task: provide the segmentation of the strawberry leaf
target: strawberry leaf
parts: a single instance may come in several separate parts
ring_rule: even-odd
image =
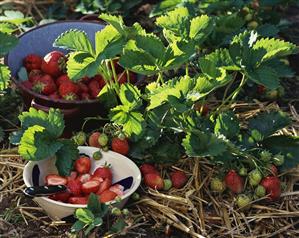
[[[123,18],[120,16],[114,16],[109,14],[103,13],[101,14],[100,14],[99,18],[107,22],[113,26],[120,34],[125,35],[127,34],[126,30],[126,26],[124,24]]]
[[[71,232],[78,232],[82,230],[86,225],[85,223],[79,220],[78,220],[72,225],[71,230]]]
[[[102,217],[106,215],[109,209],[109,205],[108,207],[105,203],[100,203],[97,195],[93,193],[92,192],[89,196],[87,208],[88,209],[96,216],[94,217]]]
[[[0,91],[4,90],[8,87],[10,80],[11,73],[8,67],[0,63]]]
[[[75,217],[80,221],[86,224],[91,224],[93,222],[94,218],[95,218],[93,214],[89,209],[83,208],[79,208],[77,209],[76,209],[75,213]]]
[[[45,128],[39,125],[35,125],[30,127],[24,132],[24,133],[21,139],[19,147],[19,153],[24,159],[29,160],[41,160],[54,156],[57,151],[64,145],[58,141],[52,139],[47,133]]]
[[[18,44],[18,38],[12,35],[7,34],[2,32],[0,32],[0,46],[1,44],[0,52],[0,56],[4,56],[5,55]]]
[[[227,111],[229,112],[224,112],[218,115],[217,119],[216,120],[214,131],[216,135],[224,135],[226,138],[231,139],[235,137],[239,134],[240,128],[239,122],[237,118],[233,112],[231,111]]]
[[[122,84],[120,88],[119,96],[120,100],[123,105],[126,105],[133,109],[138,109],[141,105],[142,101],[141,100],[141,93],[137,87],[129,83],[125,84]]]
[[[63,49],[80,51],[84,52],[88,52],[90,55],[94,55],[94,50],[90,41],[87,35],[84,31],[81,31],[76,29],[72,29],[63,33],[54,41],[53,45],[54,47],[58,47]]]
[[[79,152],[76,145],[75,145],[73,141],[64,139],[59,141],[62,145],[62,146],[56,153],[56,162],[55,164],[59,173],[59,175],[64,176],[68,176],[72,170],[73,169],[73,165],[75,161],[78,157],[79,156]]]
[[[195,41],[199,44],[203,42],[210,34],[213,31],[215,23],[214,22],[210,17],[206,15],[202,15],[192,19],[191,21],[189,37]]]

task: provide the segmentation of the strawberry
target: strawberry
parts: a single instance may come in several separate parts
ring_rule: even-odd
[[[50,174],[46,176],[45,181],[46,185],[66,185],[67,183],[67,179],[61,176],[54,174]]]
[[[81,189],[84,194],[96,193],[99,190],[100,182],[96,180],[92,180],[88,181],[82,184],[82,185]]]
[[[86,84],[85,84],[81,82],[78,83],[79,91],[81,94],[84,93],[88,93],[89,91],[89,89]]]
[[[100,135],[100,132],[93,132],[90,136],[88,142],[89,146],[100,148],[100,146],[98,142],[98,139]]]
[[[243,167],[240,168],[238,174],[239,172],[239,175],[243,176],[247,176],[248,174],[247,168]]]
[[[31,70],[28,76],[29,81],[33,83],[38,79],[43,76],[43,75],[42,71],[38,69],[33,69],[35,70]]]
[[[76,170],[79,174],[84,174],[89,173],[91,167],[91,163],[90,158],[89,158],[85,156],[81,156],[80,158],[75,161],[75,165],[74,166]]]
[[[81,95],[80,95],[82,100],[90,100],[91,99],[91,95],[90,97],[89,93],[81,93]]]
[[[34,54],[30,54],[28,55],[24,58],[23,63],[24,66],[27,70],[29,72],[32,70],[41,69],[42,61],[44,60],[38,55]]]
[[[100,167],[95,170],[93,174],[95,176],[100,177],[104,179],[108,179],[112,180],[112,173],[110,168],[106,166],[104,167]]]
[[[90,94],[92,98],[96,98],[101,90],[101,88],[99,82],[93,79],[94,80],[92,80],[88,83],[89,93]]]
[[[128,81],[133,84],[135,84],[137,81],[137,75],[131,72],[129,72],[129,80]]]
[[[257,92],[258,94],[263,95],[266,91],[266,87],[262,85],[257,85]]]
[[[144,183],[149,187],[153,189],[162,190],[164,186],[164,181],[159,175],[155,174],[146,174],[144,177]]]
[[[206,116],[209,112],[209,108],[207,104],[202,104],[198,102],[197,101],[194,105],[194,109],[199,112],[202,114],[200,115]]]
[[[264,187],[262,185],[258,185],[255,190],[255,195],[260,198],[265,196],[266,195],[266,191]]]
[[[257,186],[260,182],[262,178],[262,175],[260,171],[256,169],[254,170],[253,170],[249,173],[248,177],[249,175],[249,184],[252,186]]]
[[[66,83],[62,83],[59,87],[59,93],[61,96],[63,98],[67,100],[74,100],[78,99],[79,87],[78,85],[72,82],[64,82]]]
[[[239,193],[243,191],[244,187],[244,179],[240,176],[239,176],[235,170],[230,170],[226,175],[224,180],[226,185],[231,191],[235,193]]]
[[[159,175],[159,173],[154,166],[150,164],[145,163],[141,165],[140,168],[141,172],[143,175],[144,177],[147,174],[152,173],[150,174],[155,174]]]
[[[129,78],[128,80],[127,74],[124,70],[122,73],[118,74],[118,76],[117,76],[119,84],[123,84],[129,82],[133,84],[136,83],[137,79],[136,75],[133,73],[129,72]]]
[[[47,95],[53,94],[56,90],[57,89],[54,81],[50,75],[44,75],[35,81],[33,85],[33,90],[37,92],[42,94]]]
[[[100,146],[106,146],[107,145],[109,140],[108,136],[104,133],[103,133],[99,136],[98,141]]]
[[[74,204],[80,204],[84,205],[88,203],[88,197],[70,197],[68,201],[69,203]]]
[[[188,179],[185,173],[181,171],[174,171],[176,172],[172,172],[170,175],[173,187],[178,189],[181,188],[187,183]]]
[[[67,202],[71,195],[71,193],[69,192],[59,192],[61,193],[57,193],[55,194],[50,196],[49,198],[53,200],[58,201]]]
[[[276,166],[272,164],[268,165],[268,172],[270,172],[270,175],[277,176],[278,174],[278,170]]]
[[[66,62],[66,58],[62,52],[56,51],[52,51],[45,56],[42,62],[41,67],[42,71],[54,77],[57,77],[62,74],[65,70]]]
[[[112,186],[108,189],[111,191],[115,193],[119,196],[122,196],[124,193],[124,188],[123,186],[119,184],[116,184]]]
[[[129,145],[127,140],[126,139],[122,139],[115,137],[114,139],[113,137],[111,144],[112,150],[123,155],[127,155],[129,151]]]
[[[64,74],[60,76],[56,79],[56,84],[58,87],[64,83],[68,83],[71,82],[71,81],[68,76],[67,74]]]
[[[56,92],[55,92],[51,94],[50,93],[49,98],[50,98],[54,100],[56,100],[60,99],[60,97],[58,93]]]
[[[101,194],[99,199],[101,203],[105,203],[113,200],[116,198],[117,194],[112,191],[108,190],[105,191]]]
[[[80,146],[85,144],[86,140],[86,134],[82,131],[78,132],[72,137],[72,139],[76,144]]]
[[[67,178],[68,181],[73,180],[75,180],[77,178],[78,174],[76,171],[72,171],[68,177]]]
[[[124,71],[123,67],[120,65],[118,60],[116,59],[112,61],[114,62],[113,63],[115,71],[117,74],[122,73],[120,72]],[[111,69],[111,66],[110,67]]]
[[[107,190],[111,187],[112,183],[111,179],[107,179],[109,178],[106,179],[100,184],[99,189],[97,192],[98,195],[102,194],[103,192]]]
[[[92,175],[90,179],[91,180],[96,180],[100,182],[101,184],[104,180],[104,179],[98,176]]]
[[[30,90],[32,90],[33,85],[32,84],[29,80],[25,80],[27,81],[22,81],[21,84],[26,88]]]
[[[76,179],[77,180],[70,180],[67,182],[67,186],[70,192],[71,193],[75,196],[80,196],[81,194],[81,187],[82,185],[80,181]]]
[[[279,178],[275,176],[267,176],[262,180],[260,184],[266,189],[266,192],[269,196],[269,200],[272,201],[276,200],[280,197],[281,191],[281,184]]]
[[[92,158],[95,160],[100,160],[102,158],[102,154],[100,150],[99,150],[95,152],[94,151]]]
[[[97,81],[99,85],[100,90],[101,89],[105,86],[106,82],[105,81],[101,75],[97,75],[93,77],[93,80]]]
[[[283,164],[285,160],[284,155],[278,154],[276,154],[273,159],[273,161],[274,165],[279,166],[283,165]]]
[[[81,184],[85,183],[91,179],[91,175],[87,173],[86,174],[82,174],[77,177],[77,180],[79,180]]]
[[[262,151],[261,151],[259,155],[260,155],[260,159],[265,162],[271,161],[270,160],[272,156],[272,155],[269,151],[265,150],[264,150]]]
[[[82,78],[81,78],[80,82],[81,82],[85,84],[89,82],[90,78],[86,76]]]
[[[220,180],[222,179],[216,178],[212,178],[210,184],[211,190],[215,192],[219,192],[219,193],[223,192],[226,188],[224,181]]]
[[[169,179],[164,179],[164,185],[163,190],[168,191],[171,187],[172,189],[172,181]]]
[[[241,195],[238,195],[236,202],[238,207],[240,208],[244,208],[249,207],[250,204],[252,200],[250,197],[244,194],[239,194]]]

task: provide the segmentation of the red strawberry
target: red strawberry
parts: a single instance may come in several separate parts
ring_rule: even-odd
[[[105,86],[106,82],[105,81],[101,75],[97,75],[92,78],[97,81],[99,84],[99,88],[101,89]]]
[[[67,100],[74,100],[78,99],[79,87],[78,85],[72,82],[64,82],[66,83],[62,83],[59,87],[59,93],[61,96],[63,98]]]
[[[26,88],[30,90],[32,90],[33,85],[32,84],[29,80],[25,80],[27,81],[23,81],[21,84]]]
[[[60,97],[58,93],[56,92],[55,92],[51,94],[50,93],[49,98],[50,98],[54,100],[56,100],[60,99]]]
[[[91,175],[88,173],[84,174],[82,174],[77,177],[77,181],[78,179],[82,184],[85,183],[91,179]]]
[[[31,70],[28,76],[29,81],[33,83],[38,79],[43,76],[43,75],[42,71],[38,69],[33,69],[35,70]]]
[[[75,180],[77,178],[78,174],[76,171],[72,171],[68,177],[67,178],[68,181],[73,180]]]
[[[60,75],[65,71],[66,59],[66,58],[62,52],[56,51],[52,51],[45,56],[42,62],[41,68],[43,72],[50,75],[54,77],[58,77]]]
[[[115,137],[114,139],[113,137],[111,144],[112,150],[118,153],[125,155],[127,155],[129,151],[129,145],[127,140],[126,139],[122,139]]]
[[[150,164],[145,163],[141,165],[140,168],[141,171],[144,177],[147,174],[155,174],[159,175],[159,173],[154,166]]]
[[[97,192],[98,195],[102,194],[102,193],[111,187],[112,183],[111,179],[107,179],[109,178],[106,179],[100,184],[99,189]]]
[[[108,189],[111,191],[115,193],[119,196],[122,196],[124,193],[124,188],[123,186],[119,184],[116,184],[112,186]]]
[[[120,72],[124,71],[123,67],[120,65],[118,60],[113,60],[113,62],[114,68],[117,74],[122,73]]]
[[[89,90],[86,84],[85,84],[81,82],[78,83],[79,88],[79,92],[82,93],[88,93],[89,91]]]
[[[225,177],[225,181],[226,185],[232,192],[237,193],[241,193],[243,191],[244,187],[244,181],[242,177],[238,175],[238,173],[234,170],[230,170],[226,175]]]
[[[96,180],[100,182],[101,184],[104,180],[104,179],[98,176],[92,175],[90,179],[91,180]]]
[[[67,186],[70,192],[75,196],[80,196],[81,194],[81,187],[82,185],[80,181],[78,180],[70,180],[67,182]]]
[[[117,195],[117,194],[109,190],[104,191],[100,196],[100,199],[99,199],[101,203],[105,203],[115,199]]]
[[[188,179],[185,173],[181,171],[174,171],[176,172],[172,172],[170,176],[171,176],[171,180],[172,184],[173,187],[178,189],[181,188],[187,183]]]
[[[44,75],[35,81],[33,85],[33,90],[37,92],[45,95],[49,95],[55,92],[56,90],[57,89],[55,84],[54,81],[50,75]]]
[[[164,181],[159,175],[155,174],[146,174],[144,177],[144,181],[147,186],[153,189],[162,190],[164,186]]]
[[[86,84],[87,83],[89,82],[90,78],[86,76],[82,78],[81,79],[80,81]]]
[[[266,91],[266,87],[262,85],[259,85],[258,84],[257,89],[258,94],[262,94],[261,95],[265,93]]]
[[[112,180],[112,173],[110,168],[108,167],[100,167],[96,169],[93,174],[95,176],[100,177],[104,179],[108,178],[108,179]]]
[[[41,57],[38,55],[34,54],[30,54],[28,55],[24,58],[23,63],[24,66],[27,70],[29,72],[32,70],[39,69],[41,68],[42,62],[43,61]]]
[[[100,132],[93,132],[90,136],[88,142],[89,145],[93,147],[97,147],[100,148],[100,143],[99,145],[98,139],[100,135]]]
[[[100,86],[99,82],[93,79],[93,80],[90,81],[88,85],[89,90],[89,94],[93,97],[91,98],[96,98],[98,95],[101,89]]]
[[[266,192],[269,196],[269,200],[272,201],[279,199],[281,192],[281,184],[279,178],[275,176],[268,176],[263,179],[260,184],[266,189]]]
[[[47,175],[45,179],[46,185],[66,185],[67,183],[67,179],[61,176],[54,174],[50,174],[48,175]]]
[[[88,197],[70,197],[68,201],[69,203],[74,204],[80,204],[84,205],[88,203]]]
[[[90,93],[81,93],[81,99],[84,100],[90,100],[91,98],[92,97],[88,94]]]
[[[202,103],[196,102],[194,105],[195,110],[202,113],[201,114],[201,115],[206,116],[208,114],[209,110],[209,108],[207,104],[202,104],[204,105],[200,104]]]
[[[58,201],[67,202],[71,195],[71,193],[67,192],[60,192],[62,193],[57,193],[53,195],[52,195],[48,198]]]
[[[89,158],[85,156],[81,156],[80,158],[75,161],[75,165],[74,166],[76,170],[79,174],[84,174],[89,173],[91,167],[91,163],[90,158]]]
[[[62,84],[64,83],[68,83],[71,82],[71,81],[68,76],[67,74],[64,74],[60,76],[56,79],[56,84],[58,87]]]
[[[133,84],[135,84],[137,81],[137,75],[135,73],[129,72],[129,82]]]
[[[81,189],[84,194],[96,193],[99,189],[100,185],[100,182],[96,180],[91,180],[89,181],[88,181],[82,184],[82,185]]]
[[[123,84],[128,82],[127,77],[127,75],[125,71],[123,71],[123,72],[117,75],[118,80],[119,84]]]

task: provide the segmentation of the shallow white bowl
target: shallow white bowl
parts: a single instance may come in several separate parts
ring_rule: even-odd
[[[115,204],[115,201],[110,202],[111,204],[116,206],[122,208],[128,200],[131,194],[135,192],[139,186],[141,181],[141,174],[139,169],[133,161],[126,157],[118,153],[111,151],[106,152],[102,152],[103,156],[102,159],[96,161],[92,159],[93,152],[97,152],[98,148],[85,146],[78,146],[79,152],[88,155],[91,159],[91,173],[97,168],[105,165],[105,163],[111,164],[112,171],[113,175],[113,179],[112,184],[124,178],[131,176],[133,177],[133,183],[130,189],[126,190],[124,195],[120,197],[123,200],[119,203]],[[24,169],[23,173],[23,177],[26,187],[37,186],[32,180],[38,181],[38,187],[44,185],[44,179],[48,174],[53,173],[58,174],[57,170],[55,166],[55,158],[50,158],[45,160],[37,161],[31,161],[27,163]],[[69,204],[53,200],[46,197],[37,197],[33,200],[40,205],[50,217],[54,220],[60,220],[74,214],[76,208],[83,208],[87,205],[81,205]]]

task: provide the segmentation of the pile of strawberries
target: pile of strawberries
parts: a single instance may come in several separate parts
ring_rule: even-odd
[[[93,173],[90,172],[91,166],[91,162],[89,157],[85,156],[81,156],[75,161],[74,168],[75,170],[71,172],[70,176],[64,177],[54,174],[50,174],[46,176],[45,181],[46,185],[63,185],[67,186],[68,190],[64,192],[58,193],[49,197],[54,200],[74,204],[88,204],[88,198],[90,193],[94,193],[99,195],[99,202],[105,203],[111,201],[124,194],[124,188],[121,184],[116,184],[112,186],[112,179],[113,177],[111,169],[109,166],[100,167],[96,169]]]
[[[144,164],[140,166],[140,170],[144,178],[144,181],[145,185],[153,189],[160,190],[166,190],[166,191],[173,187],[174,188],[179,189],[183,187],[184,187],[188,180],[187,175],[182,171],[177,170],[173,172],[170,173],[170,179],[163,179],[158,171],[152,164],[144,163]]]
[[[28,54],[23,60],[23,66],[25,67],[28,74],[28,80],[21,82],[25,87],[40,94],[45,95],[54,100],[60,99],[69,100],[86,100],[95,99],[106,83],[100,74],[91,78],[85,77],[80,80],[76,83],[70,80],[66,72],[67,57],[62,52],[56,51],[52,51],[43,58],[35,54]],[[114,65],[118,78],[118,82],[121,84],[128,82],[127,75],[123,68],[115,60]],[[136,83],[136,75],[130,72],[130,83]]]

